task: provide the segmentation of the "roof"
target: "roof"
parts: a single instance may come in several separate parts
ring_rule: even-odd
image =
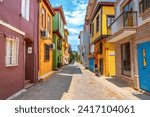
[[[62,18],[65,25],[67,24],[64,12],[62,6],[62,5],[59,7],[55,7],[53,8],[55,12],[60,12]]]
[[[54,17],[55,13],[52,6],[49,1],[50,0],[43,0],[43,1],[49,9],[49,10]]]
[[[115,2],[97,2],[91,17],[91,20],[93,20],[96,14],[102,6],[114,6]]]

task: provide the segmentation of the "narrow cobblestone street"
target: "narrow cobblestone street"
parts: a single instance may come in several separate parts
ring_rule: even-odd
[[[53,75],[47,80],[39,83],[37,84],[33,87],[29,89],[28,90],[17,97],[14,99],[21,100],[70,100],[131,100],[146,99],[150,99],[150,96],[141,93],[129,87],[123,82],[119,82],[120,86],[118,86],[116,81],[112,78],[96,77],[93,73],[88,70],[85,70],[83,66],[78,63],[74,63],[74,64],[66,66],[57,72]]]

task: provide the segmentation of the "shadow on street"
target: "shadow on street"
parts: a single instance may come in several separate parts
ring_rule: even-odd
[[[119,87],[129,87],[129,85],[124,81],[120,79],[114,78],[108,78],[105,80],[107,80],[112,83]]]
[[[72,79],[72,76],[70,75],[66,75],[62,74],[61,76],[61,72],[59,72],[57,73],[52,76],[47,80],[40,83],[38,83],[33,87],[27,90],[28,91],[22,94],[16,98],[14,99],[17,100],[60,100],[62,97],[64,93],[64,92],[68,92]],[[68,72],[69,73],[65,72],[67,73],[65,74],[69,74],[70,69]]]

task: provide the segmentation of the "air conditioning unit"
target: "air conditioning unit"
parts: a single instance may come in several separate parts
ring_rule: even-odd
[[[46,30],[41,30],[41,37],[45,39],[48,39],[49,37],[49,32]]]
[[[49,45],[50,50],[51,49],[55,49],[55,44],[53,43]]]

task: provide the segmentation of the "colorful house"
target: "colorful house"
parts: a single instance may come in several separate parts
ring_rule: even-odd
[[[111,36],[107,39],[108,42],[112,42],[115,43],[116,59],[116,77],[125,81],[133,87],[137,89],[141,89],[150,92],[150,74],[149,76],[150,70],[150,60],[149,62],[150,54],[149,55],[150,47],[150,4],[149,0],[117,0],[115,4],[116,12],[114,23],[113,21],[108,28],[108,32]]]
[[[52,63],[53,59],[52,55],[53,47],[53,35],[52,30],[53,32],[52,28],[53,24],[52,26],[52,19],[55,14],[53,9],[49,1],[47,0],[43,0],[40,2],[39,19],[39,79],[44,79],[48,77],[51,73],[52,69]]]
[[[95,8],[92,14],[91,21],[91,45],[94,45],[94,62],[95,66],[93,67],[98,68],[99,72],[100,70],[101,75],[108,76],[115,76],[115,50],[114,45],[115,44],[106,42],[106,38],[108,37],[107,31],[107,27],[114,19],[114,2],[110,2],[106,0],[105,1],[105,2],[98,1],[96,4]]]
[[[84,42],[83,37],[84,32],[82,31],[80,31],[79,37],[78,37],[80,41],[79,53],[80,57],[81,63],[84,64],[84,45],[83,40]]]
[[[38,30],[37,32],[38,26],[38,1],[32,0],[12,0],[1,0],[0,3],[0,57],[0,99],[5,99],[16,93],[24,88],[27,88],[27,83],[32,83],[30,86],[35,83],[36,83],[38,75],[38,48],[37,50],[38,44]]]
[[[62,47],[63,41],[65,37],[64,34],[65,33],[64,30],[64,26],[66,25],[66,21],[62,6],[54,8],[54,10],[56,14],[53,18],[53,42],[55,45],[55,49],[53,51],[53,69],[58,69],[61,65],[62,67],[63,62],[63,58]]]
[[[69,55],[68,50],[69,46],[68,41],[68,37],[69,33],[67,29],[65,29],[64,34],[64,38],[62,46],[62,52],[63,56],[62,61],[63,59],[63,65],[69,64]]]

